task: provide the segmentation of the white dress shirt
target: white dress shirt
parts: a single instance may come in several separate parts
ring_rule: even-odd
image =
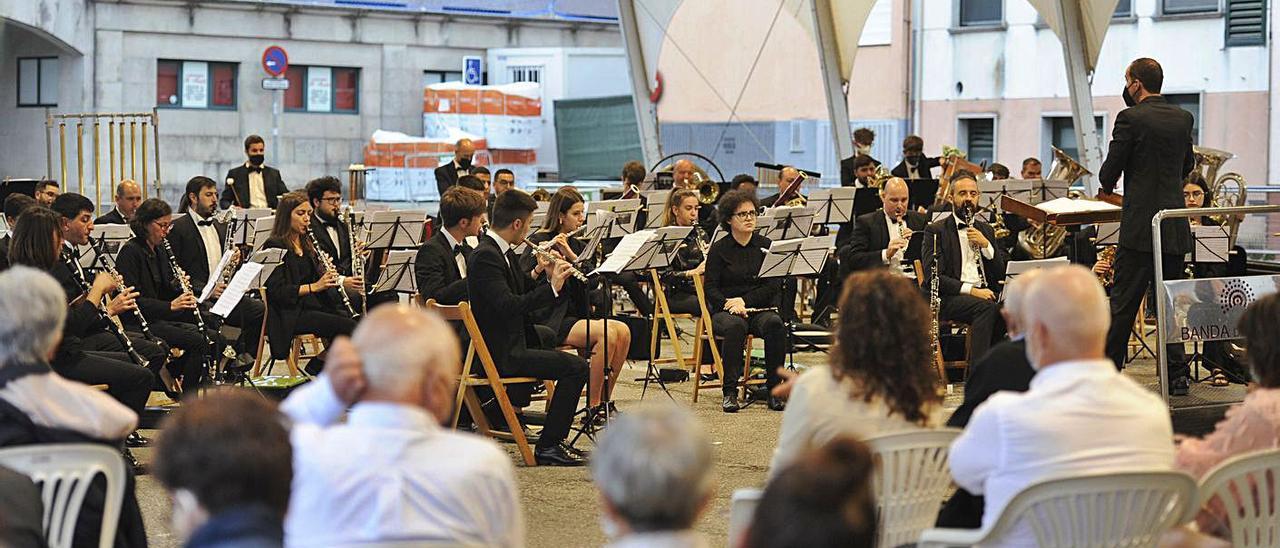
[[[882,210],[882,212],[885,218],[890,242],[899,238],[903,231],[908,229],[906,225],[905,217],[896,223],[892,217]],[[901,260],[902,254],[905,249],[905,247],[894,254],[890,256],[888,248],[882,250],[881,257],[884,264],[891,265],[898,264]]]
[[[463,254],[457,253],[457,249],[462,243],[455,239],[450,232],[446,229],[443,233],[449,245],[450,252],[454,253],[454,259],[459,271],[461,279],[465,279],[467,274],[466,265],[466,259]]]
[[[248,180],[249,196],[249,206],[252,208],[267,208],[268,204],[263,177],[262,171],[249,170],[247,178]],[[247,161],[245,167],[253,167]],[[262,167],[265,167],[265,163]]]
[[[318,223],[323,227],[334,246],[336,255],[332,258],[336,260],[342,258],[342,246],[339,238],[339,234],[337,228],[328,224],[325,224],[325,222],[317,211],[313,211],[313,223]]]
[[[959,294],[965,295],[969,294],[970,290],[975,287],[990,287],[989,281],[983,279],[983,272],[979,271],[975,247],[970,244],[967,232],[967,227],[963,227],[957,222],[957,229],[961,253],[961,278],[962,286]],[[983,259],[992,260],[995,254],[994,246],[989,242],[981,251]]]
[[[976,409],[965,430],[950,448],[950,469],[956,484],[976,495],[985,495],[984,527],[994,521],[1014,495],[1033,483],[1056,477],[1110,472],[1171,470],[1174,462],[1173,434],[1168,410],[1159,397],[1118,372],[1108,359],[1060,362],[1040,369],[1031,381],[1027,393],[997,392]],[[1019,528],[997,545],[1035,546],[1030,530]]]
[[[216,229],[213,225],[200,226],[199,222],[206,220],[198,214],[193,208],[189,212],[190,217],[195,221],[197,230],[202,240],[209,270],[209,274],[211,278],[220,275],[217,271],[217,267],[221,259],[222,251],[222,242],[220,242]]]
[[[384,402],[360,402],[351,409],[346,424],[336,424],[344,409],[326,375],[288,397],[280,408],[293,422],[291,437],[294,453],[294,482],[285,526],[287,547],[327,547],[395,540],[435,540],[467,545],[519,547],[525,545],[525,528],[510,457],[491,440],[444,429],[422,408]]]
[[[861,439],[880,434],[922,430],[936,427],[942,423],[941,406],[936,406],[926,411],[927,426],[907,421],[902,415],[892,413],[882,398],[874,395],[869,402],[852,395],[856,387],[850,379],[836,379],[828,365],[820,365],[808,369],[796,379],[783,416],[777,445],[770,468],[770,476],[775,475],[806,449],[824,444],[839,436],[850,436]]]

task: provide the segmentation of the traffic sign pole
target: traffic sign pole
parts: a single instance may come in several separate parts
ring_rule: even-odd
[[[270,89],[272,94],[272,127],[271,131],[272,139],[272,163],[275,163],[275,152],[279,147],[279,131],[282,97],[283,90],[288,88],[288,80],[283,81],[283,85],[268,84],[268,80],[264,80],[263,85],[264,89]],[[288,55],[281,46],[272,45],[265,49],[262,58],[262,64],[264,71],[275,79],[283,79],[288,67]]]

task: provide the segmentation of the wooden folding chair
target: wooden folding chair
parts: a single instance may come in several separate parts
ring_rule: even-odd
[[[448,321],[459,321],[463,323],[470,338],[463,369],[460,373],[453,414],[453,424],[455,428],[464,402],[481,434],[500,439],[514,440],[527,466],[536,466],[532,449],[528,442],[508,396],[506,386],[513,384],[536,384],[544,381],[531,377],[501,377],[498,371],[468,302],[462,302],[457,305],[439,305],[432,298],[424,303],[427,310],[433,311]],[[508,428],[507,432],[493,431],[484,413],[475,389],[482,386],[488,386],[493,392]],[[471,366],[475,358],[479,358],[483,371],[483,376],[471,374]]]
[[[652,318],[651,333],[650,356],[656,356],[660,342],[660,329],[664,326],[672,343],[674,356],[670,358],[652,358],[651,363],[655,366],[674,363],[680,369],[684,370],[688,369],[687,360],[696,360],[695,355],[686,356],[683,351],[682,344],[678,336],[675,324],[675,319],[685,319],[699,321],[693,314],[677,314],[671,312],[657,269],[650,269],[650,275],[653,283],[654,301],[654,313]],[[692,369],[697,370],[699,366],[695,363]]]
[[[285,361],[291,377],[298,377],[302,375],[299,364],[302,359],[315,357],[323,353],[326,343],[320,338],[311,334],[298,334],[290,342],[290,351]],[[263,319],[253,367],[251,377],[256,378],[261,377],[264,363],[263,354],[266,349],[267,331],[267,319],[270,306],[267,296],[265,287],[260,287],[259,291],[264,307]]]
[[[938,374],[941,382],[945,384],[949,381],[945,369],[952,368],[958,368],[962,370],[963,378],[967,379],[968,369],[971,358],[971,342],[970,331],[967,323],[951,320],[938,319],[939,331],[936,335],[940,340],[943,332],[951,332],[958,329],[964,335],[965,346],[964,359],[947,361],[942,354],[941,344],[934,348],[934,363],[939,365]],[[921,260],[917,259],[914,264],[917,282],[921,288],[927,288]]]
[[[719,346],[723,339],[715,336],[711,319],[712,315],[707,306],[703,275],[695,275],[693,279],[701,313],[695,325],[695,349],[693,362],[694,366],[694,379],[693,402],[697,402],[699,391],[707,389],[722,388],[725,374]],[[739,383],[740,396],[744,401],[749,385],[764,384],[764,380],[750,379],[750,365],[753,337],[748,333],[743,350],[744,360],[743,375]],[[718,377],[717,381],[703,381],[701,377],[701,366],[703,355],[703,341],[708,341],[707,346],[711,349],[713,367]]]

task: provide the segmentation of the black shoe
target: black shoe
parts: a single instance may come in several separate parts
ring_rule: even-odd
[[[543,466],[583,466],[587,463],[586,459],[569,450],[562,442],[548,447],[537,447],[533,450],[536,463]]]
[[[309,375],[313,377],[319,376],[322,372],[325,366],[325,360],[316,356],[315,358],[310,359],[303,369]]]
[[[1189,393],[1190,379],[1186,376],[1181,376],[1172,380],[1168,389],[1169,395],[1174,396],[1185,396]]]
[[[701,373],[700,377],[703,382],[713,382],[719,379],[719,374],[713,371],[709,373]]]
[[[736,413],[740,408],[736,393],[724,395],[722,405],[723,412],[728,413]]]
[[[777,411],[784,411],[786,402],[782,399],[774,396],[769,396],[768,401],[768,406],[770,410]]]
[[[147,467],[141,463],[137,459],[127,447],[121,449],[121,455],[124,460],[127,467],[129,467],[135,476],[146,475],[148,472]]]
[[[604,427],[608,420],[606,409],[603,405],[591,408],[586,411],[580,422],[583,427],[594,430],[598,430]]]
[[[126,446],[132,448],[146,447],[151,445],[151,440],[144,437],[136,431],[134,431],[126,438],[125,443]]]
[[[622,415],[618,409],[613,401],[609,401],[607,404],[607,408],[609,416],[613,417]]]

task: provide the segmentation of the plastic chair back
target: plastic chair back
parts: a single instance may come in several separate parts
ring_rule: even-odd
[[[0,449],[0,463],[30,477],[41,489],[44,508],[43,525],[46,539],[51,548],[67,548],[71,546],[75,527],[85,496],[93,480],[100,473],[106,479],[106,495],[98,547],[109,548],[113,545],[122,505],[126,478],[123,459],[118,452],[104,445],[94,444],[46,444]]]
[[[949,469],[949,447],[960,431],[956,429],[939,429],[894,433],[871,437],[865,440],[875,456],[877,467],[874,483],[877,506],[878,536],[877,546],[889,547],[916,542],[920,533],[934,524],[940,507],[952,485]]]
[[[727,547],[734,548],[740,546],[748,530],[755,511],[763,494],[763,489],[748,488],[735,490],[731,498]]]
[[[1205,474],[1200,483],[1198,508],[1203,508],[1216,499],[1224,513],[1234,546],[1280,546],[1280,484],[1280,448],[1243,454],[1224,461]]]

